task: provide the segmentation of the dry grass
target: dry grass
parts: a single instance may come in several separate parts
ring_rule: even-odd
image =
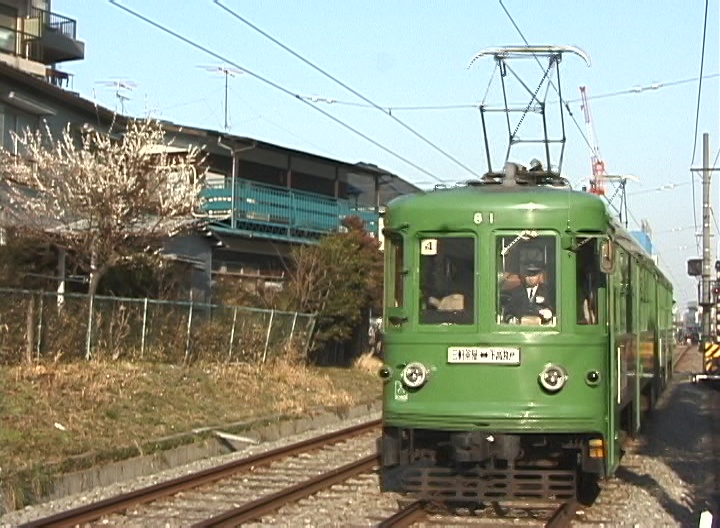
[[[318,408],[353,405],[379,398],[382,387],[377,377],[360,369],[316,368],[284,361],[270,363],[261,368],[249,365],[196,364],[190,367],[122,362],[86,362],[0,368],[0,475],[5,485],[21,472],[26,477],[42,468],[67,466],[68,459],[83,456],[108,452],[138,454],[138,446],[163,437],[200,427],[215,426],[254,419],[276,414],[299,415]]]
[[[363,354],[354,362],[353,367],[358,370],[372,374],[376,374],[383,365],[383,361],[371,352],[368,352]]]

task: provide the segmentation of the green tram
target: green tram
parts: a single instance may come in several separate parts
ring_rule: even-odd
[[[476,184],[400,197],[388,204],[385,215],[385,323],[383,380],[382,490],[404,492],[419,499],[480,502],[522,498],[563,499],[582,498],[586,485],[613,474],[621,459],[623,439],[639,430],[644,412],[650,409],[672,373],[672,285],[643,248],[611,215],[603,199],[594,194],[571,190],[563,177],[547,172],[533,174],[510,162],[502,173],[489,174]]]

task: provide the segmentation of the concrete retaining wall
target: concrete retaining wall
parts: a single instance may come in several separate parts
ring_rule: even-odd
[[[93,489],[145,476],[200,460],[232,452],[249,444],[234,440],[230,440],[213,437],[199,441],[195,440],[198,434],[217,431],[224,432],[258,442],[271,442],[308,431],[339,424],[344,421],[359,418],[380,412],[381,408],[380,401],[350,408],[317,411],[300,418],[269,417],[251,422],[228,424],[223,427],[199,429],[189,433],[161,439],[158,444],[172,440],[183,445],[169,449],[110,463],[60,476],[54,482],[52,491],[37,502],[45,502],[74,494],[87,492]]]

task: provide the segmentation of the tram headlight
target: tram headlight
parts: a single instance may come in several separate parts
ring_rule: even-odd
[[[409,388],[418,388],[425,384],[427,381],[429,373],[428,369],[422,363],[416,362],[412,362],[405,366],[405,367],[402,371],[401,377],[403,384]]]
[[[562,389],[567,380],[567,373],[562,367],[552,364],[547,364],[539,375],[539,381],[542,387],[549,392],[556,392]]]

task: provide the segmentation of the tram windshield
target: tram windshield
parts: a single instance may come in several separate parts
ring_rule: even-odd
[[[475,240],[471,237],[438,237],[420,239],[419,322],[423,324],[472,324],[474,320],[475,293],[477,289],[475,283]]]
[[[524,230],[519,232],[498,236],[496,242],[496,262],[498,277],[497,301],[496,306],[497,322],[501,324],[545,325],[554,326],[557,320],[556,304],[558,283],[556,275],[556,235],[544,235],[532,230]]]

